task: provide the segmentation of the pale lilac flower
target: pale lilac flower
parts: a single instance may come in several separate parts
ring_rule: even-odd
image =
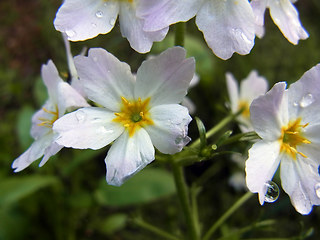
[[[132,48],[141,53],[149,52],[154,41],[161,41],[166,35],[168,31],[168,26],[157,30],[148,32],[143,30],[143,19],[138,18],[136,15],[136,6],[139,2],[139,0],[123,0],[125,1],[111,0],[106,1],[104,0],[65,0],[57,12],[54,24],[56,29],[67,34],[69,40],[74,41],[81,41],[93,38],[100,34],[105,34],[111,31],[115,24],[117,18],[119,13],[120,29],[123,37],[127,38]]]
[[[49,98],[39,111],[34,114],[32,118],[32,122],[31,135],[35,140],[31,146],[20,156],[12,163],[12,167],[17,172],[22,170],[29,166],[33,162],[43,156],[39,166],[43,166],[48,160],[52,156],[61,150],[63,146],[59,145],[55,141],[57,134],[53,132],[52,127],[53,123],[63,115],[69,109],[75,107],[83,107],[88,105],[85,99],[67,83],[60,78],[57,70],[53,62],[50,59],[47,64],[42,66],[41,72],[43,81],[47,88]]]
[[[266,8],[269,8],[271,17],[276,25],[278,26],[282,33],[287,39],[287,40],[293,44],[297,44],[300,39],[305,39],[309,36],[305,29],[302,26],[299,19],[298,12],[293,4],[297,0],[252,0],[251,5],[255,16],[256,28],[256,35],[261,38],[264,34],[264,15]]]
[[[53,129],[59,133],[58,143],[67,147],[83,149],[99,149],[113,142],[105,159],[107,171],[106,181],[112,185],[120,185],[128,178],[154,160],[155,156],[154,146],[161,152],[167,154],[173,154],[180,151],[191,140],[187,135],[188,125],[191,120],[187,109],[179,104],[187,92],[188,87],[193,76],[195,67],[194,59],[185,57],[185,49],[178,47],[167,50],[160,55],[142,63],[135,77],[131,72],[130,67],[103,49],[90,49],[88,57],[81,56],[75,57],[75,63],[88,98],[103,107],[93,107],[83,108],[66,115],[55,122]]]
[[[309,214],[313,205],[320,205],[320,177],[319,173],[320,135],[320,65],[317,65],[303,75],[301,79],[286,89],[286,82],[277,83],[269,92],[253,101],[250,108],[252,124],[256,132],[262,139],[255,143],[249,151],[249,157],[246,163],[246,179],[247,185],[250,191],[259,193],[259,198],[260,204],[264,204],[266,191],[266,183],[271,180],[280,163],[280,174],[282,187],[286,193],[290,196],[291,202],[297,211],[302,214]]]
[[[239,110],[244,109],[242,113],[237,118],[238,124],[239,122],[239,127],[242,132],[246,132],[253,131],[253,128],[250,119],[250,113],[249,109],[250,105],[254,99],[261,95],[266,93],[268,89],[268,83],[265,78],[258,75],[257,71],[252,70],[246,79],[242,80],[240,87],[240,91],[236,80],[231,73],[226,73],[226,80],[229,98],[230,100],[230,105],[232,113],[237,113]]]
[[[254,15],[248,0],[140,0],[137,6],[137,16],[144,18],[144,31],[157,31],[177,22],[188,20],[196,15],[196,23],[200,31],[202,31],[205,39],[208,45],[217,56],[223,59],[228,59],[236,52],[243,55],[249,53],[254,45],[255,31]]]

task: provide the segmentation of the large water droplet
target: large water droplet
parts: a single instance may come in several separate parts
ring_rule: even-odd
[[[315,189],[317,197],[320,198],[320,183],[318,183],[315,185]]]
[[[96,15],[97,18],[102,18],[104,14],[103,13],[102,11],[97,11],[95,15]]]
[[[301,99],[300,104],[301,107],[306,107],[310,105],[314,102],[314,98],[312,94],[310,94],[310,93],[306,95]]]
[[[85,121],[86,117],[85,111],[84,113],[82,110],[78,110],[75,114],[76,117],[78,121],[78,123],[83,123]]]
[[[75,31],[71,30],[67,30],[64,32],[68,35],[67,36],[71,38],[75,36],[76,35]]]
[[[276,201],[278,199],[280,192],[278,185],[272,181],[269,181],[264,184],[265,189],[265,199],[264,197],[265,202],[272,203]]]
[[[115,23],[116,19],[115,18],[111,18],[109,22],[109,23],[112,27]]]

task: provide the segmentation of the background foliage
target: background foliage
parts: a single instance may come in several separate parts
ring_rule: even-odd
[[[46,98],[46,90],[40,77],[40,67],[50,59],[54,60],[63,78],[67,78],[67,67],[64,47],[61,35],[54,28],[52,24],[56,11],[62,2],[53,0],[0,1],[0,187],[0,239],[8,240],[21,239],[110,239],[114,240],[131,239],[163,239],[139,227],[139,223],[146,221],[174,233],[185,230],[184,223],[176,195],[170,167],[157,161],[131,179],[119,189],[106,185],[104,158],[108,148],[97,151],[64,149],[43,167],[38,169],[38,161],[20,173],[12,173],[11,164],[32,142],[29,132],[31,117],[34,111],[42,105]],[[266,36],[262,39],[257,39],[252,52],[246,56],[234,55],[228,62],[217,58],[206,45],[201,34],[197,29],[193,19],[187,23],[186,48],[190,56],[195,56],[197,63],[197,72],[201,79],[199,84],[188,93],[197,107],[196,116],[200,117],[208,130],[229,113],[225,105],[227,101],[225,74],[228,70],[239,80],[245,78],[253,68],[269,80],[270,86],[279,81],[293,82],[299,79],[304,72],[320,62],[320,2],[316,0],[300,0],[296,5],[299,11],[301,20],[310,35],[309,39],[302,41],[296,46],[291,45],[272,22],[268,13],[266,15]],[[297,239],[307,237],[311,233],[309,239],[320,239],[320,207],[315,207],[310,215],[302,216],[294,210],[286,194],[281,192],[279,200],[274,203],[260,206],[255,195],[229,219],[218,231],[215,238],[226,239],[251,239],[258,238]],[[224,213],[245,191],[236,189],[229,184],[229,179],[232,174],[244,171],[231,160],[231,155],[225,155],[206,162],[202,162],[187,168],[186,177],[188,182],[200,181],[202,186],[198,195],[199,213],[202,229],[208,229],[216,219]],[[133,51],[126,40],[122,38],[117,24],[111,33],[83,42],[72,43],[73,55],[78,54],[85,47],[103,47],[123,61],[127,62],[134,72],[146,57]],[[173,37],[174,25],[165,41],[154,45],[151,54],[155,54],[173,45]],[[242,153],[245,159],[248,143],[239,143],[230,146],[226,149]],[[199,137],[194,120],[190,125],[190,136],[194,139]],[[235,123],[224,130],[239,131]],[[281,183],[276,175],[275,181]]]

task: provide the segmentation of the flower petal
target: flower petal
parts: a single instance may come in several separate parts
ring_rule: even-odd
[[[122,135],[117,139],[111,147],[109,151],[105,160],[107,172],[106,179],[108,184],[118,186],[122,185],[125,181],[143,168],[148,164],[154,160],[155,156],[155,151],[149,136],[147,132],[142,128],[140,130],[136,131],[134,135],[130,138],[128,131],[124,131]]]
[[[153,144],[161,152],[167,154],[173,154],[182,150],[182,149],[191,139],[187,136],[188,130],[188,125],[192,119],[189,115],[187,108],[177,104],[169,104],[165,105],[161,105],[151,108],[149,112],[154,123],[155,124],[144,127],[149,134]]]
[[[57,30],[63,32],[67,34],[69,40],[74,41],[79,41],[89,39],[95,37],[99,34],[104,34],[109,32],[114,26],[119,10],[119,2],[112,0],[107,1],[99,0],[84,1],[82,0],[65,0],[57,12],[56,17],[54,21],[54,25]]]
[[[127,38],[129,42],[131,47],[135,50],[140,53],[144,53],[149,52],[151,48],[154,41],[162,41],[166,35],[170,27],[165,27],[156,31],[148,32],[143,30],[144,20],[140,18],[136,17],[136,11],[134,3],[126,2],[121,3],[121,5],[119,17],[120,25],[121,32],[123,37]]]
[[[295,161],[288,157],[284,155],[281,161],[281,177],[282,187],[285,191],[290,197],[292,204],[299,213],[304,214],[310,214],[313,205],[320,205],[320,199],[316,192],[316,188],[320,183],[320,177],[318,171],[318,164],[302,157],[298,155],[298,159]]]
[[[57,69],[55,65],[52,60],[49,60],[47,64],[43,64],[41,68],[41,75],[44,83],[47,88],[48,92],[49,98],[52,102],[56,104],[58,101],[59,97],[57,92],[58,86],[59,84],[63,82],[63,81],[60,77]]]
[[[64,146],[59,145],[55,142],[53,142],[50,146],[45,149],[44,155],[40,163],[39,162],[39,167],[41,167],[48,161],[50,157],[58,153],[63,147]]]
[[[89,148],[94,150],[99,149],[105,146],[116,139],[124,130],[123,126],[118,123],[112,122],[115,117],[114,113],[102,108],[90,107],[86,108],[82,108],[74,112],[67,114],[60,118],[55,122],[53,126],[53,130],[59,134],[58,138],[56,140],[57,143],[66,147],[69,147],[81,149],[85,149]]]
[[[230,101],[231,109],[232,112],[235,113],[238,111],[239,99],[239,92],[238,85],[237,81],[231,73],[226,73],[226,80],[228,93]]]
[[[263,37],[264,33],[264,18],[265,12],[267,5],[267,1],[269,0],[252,0],[250,3],[250,4],[252,8],[255,19],[256,27],[255,26],[256,31],[255,31],[257,36],[260,38]]]
[[[251,6],[247,0],[227,0],[223,1],[207,1],[203,4],[196,17],[196,23],[200,31],[202,31],[205,39],[208,45],[217,56],[225,60],[229,58],[236,52],[242,55],[247,54],[250,52],[254,44],[255,32],[255,28],[254,17]]]
[[[133,99],[133,84],[135,81],[128,64],[119,61],[115,56],[103,49],[99,48],[90,48],[88,57],[80,56],[75,57],[75,63],[81,81],[88,98],[97,103],[102,105],[110,110],[117,112],[120,111],[121,97],[124,97],[129,100]]]
[[[259,97],[253,101],[250,107],[250,112],[251,122],[255,130],[259,136],[266,140],[274,141],[280,138],[281,132],[281,127],[286,125],[288,123],[287,96],[285,88],[286,88],[286,82],[281,82],[274,85],[272,89],[264,95]]]
[[[305,29],[302,26],[299,19],[297,10],[291,2],[290,0],[272,0],[274,1],[269,1],[269,4],[270,14],[274,22],[279,28],[283,34],[288,40],[290,42],[293,44],[297,44],[300,39],[305,39],[309,36]]]
[[[16,159],[14,160],[12,164],[12,168],[15,169],[14,172],[18,172],[21,171],[26,168],[32,163],[38,159],[43,155],[45,151],[52,143],[54,139],[53,138],[54,135],[52,133],[48,133],[37,140],[33,142],[33,144],[21,155]]]
[[[247,186],[251,192],[255,192],[259,193],[259,200],[261,205],[263,205],[266,192],[265,184],[272,179],[273,176],[277,169],[280,162],[279,154],[280,148],[280,143],[277,141],[272,142],[268,142],[261,140],[256,143],[250,148],[249,153],[249,157],[246,163],[246,180]]]
[[[136,83],[134,91],[136,98],[140,97],[143,99],[150,97],[151,98],[150,103],[153,106],[163,104],[180,103],[185,95],[186,95],[190,82],[194,75],[195,65],[195,60],[192,58],[185,59],[186,54],[184,49],[180,47],[175,47],[169,49],[157,56],[143,62],[137,73]]]
[[[144,31],[157,31],[167,27],[172,24],[179,22],[183,22],[187,21],[193,17],[194,17],[200,6],[203,0],[198,1],[192,0],[140,0],[137,5],[137,16],[144,19],[145,22],[144,27]]]

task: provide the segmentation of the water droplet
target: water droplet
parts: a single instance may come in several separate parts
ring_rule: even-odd
[[[71,30],[67,30],[64,32],[68,35],[67,36],[71,38],[75,36],[76,35],[75,31]]]
[[[318,183],[315,185],[315,189],[317,197],[320,198],[320,183]]]
[[[264,186],[265,190],[265,202],[272,203],[276,201],[278,199],[280,192],[278,185],[272,181],[267,181]]]
[[[78,110],[75,114],[78,121],[78,123],[83,123],[85,121],[86,117],[86,115],[84,111],[80,110]]]
[[[97,18],[102,18],[104,14],[103,13],[102,11],[97,11],[95,15],[96,15]]]
[[[245,43],[249,45],[252,44],[252,40],[249,39],[242,30],[238,28],[233,28],[235,29],[231,29],[231,33],[232,33],[234,37],[237,41],[242,39]]]
[[[301,99],[300,104],[301,107],[306,107],[310,105],[314,102],[314,98],[312,94],[310,94],[310,93],[306,95]]]
[[[105,134],[112,134],[113,132],[114,131],[103,126],[102,125],[99,129],[99,132]]]
[[[109,22],[109,23],[112,27],[115,23],[116,19],[115,18],[111,18]]]
[[[295,101],[293,104],[294,107],[297,107],[298,105],[297,101],[296,103]]]
[[[91,23],[91,26],[94,28],[98,26],[94,23]]]

